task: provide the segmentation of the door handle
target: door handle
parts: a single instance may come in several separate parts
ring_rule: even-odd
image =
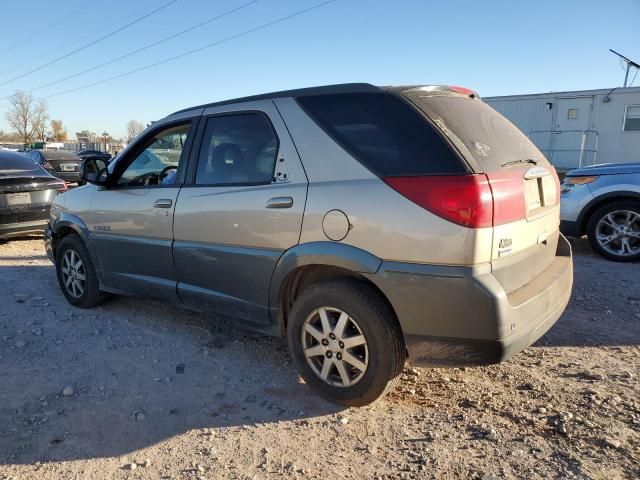
[[[275,197],[268,200],[266,204],[266,208],[291,208],[293,204],[293,197]]]
[[[153,206],[156,208],[170,208],[172,205],[172,200],[170,199],[159,199],[154,202]]]

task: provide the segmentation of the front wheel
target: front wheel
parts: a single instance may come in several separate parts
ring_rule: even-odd
[[[640,260],[640,202],[630,201],[618,201],[603,206],[591,215],[587,225],[587,235],[592,248],[600,255],[610,260],[624,262]]]
[[[405,359],[405,349],[400,329],[393,314],[377,292],[366,284],[354,281],[336,281],[310,286],[295,302],[289,317],[288,336],[289,349],[295,364],[305,382],[322,396],[335,403],[350,406],[361,406],[371,403],[388,391],[402,370]]]
[[[56,249],[56,269],[58,281],[63,294],[69,303],[80,308],[91,308],[101,303],[104,298],[98,287],[98,282],[94,267],[89,254],[82,240],[76,235],[68,235],[62,239]]]

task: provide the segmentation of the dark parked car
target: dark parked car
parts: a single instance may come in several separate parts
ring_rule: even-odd
[[[77,152],[77,155],[84,160],[89,159],[87,158],[103,160],[108,163],[112,159],[112,155],[106,152],[100,151],[98,150],[84,149]]]
[[[2,150],[0,154],[0,239],[32,232],[42,232],[47,223],[49,215],[50,205],[57,193],[66,190],[66,183],[52,176],[40,166],[35,164],[23,154],[6,150]]]
[[[54,176],[71,183],[80,182],[80,166],[83,159],[71,152],[63,150],[31,150],[25,153],[29,158],[42,167]]]

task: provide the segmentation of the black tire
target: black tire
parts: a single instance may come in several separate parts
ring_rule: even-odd
[[[406,356],[406,351],[401,331],[394,314],[382,299],[377,291],[365,283],[352,280],[339,280],[313,285],[306,289],[295,302],[289,316],[288,335],[289,350],[295,365],[306,383],[323,397],[335,403],[348,406],[361,406],[369,404],[382,396],[391,389],[402,371]],[[365,337],[368,360],[364,374],[351,386],[335,386],[326,382],[313,369],[305,356],[303,341],[303,329],[308,318],[322,307],[329,307],[346,312],[357,325],[351,324],[351,328],[358,328]],[[317,356],[315,361],[324,363],[327,359],[323,356]],[[339,377],[338,368],[332,367],[335,377]],[[346,363],[342,363],[352,372],[358,372]],[[341,359],[336,352],[335,362]]]
[[[77,307],[84,308],[92,308],[98,305],[105,299],[105,295],[98,288],[99,284],[91,258],[83,242],[79,236],[71,234],[62,239],[56,249],[56,261],[55,263],[58,281],[63,294],[69,303]],[[65,256],[68,252],[73,252],[78,256],[82,263],[82,267],[81,271],[84,276],[84,288],[80,295],[74,296],[70,290],[65,285],[65,281],[63,278],[63,264]]]
[[[625,211],[632,212],[640,216],[640,202],[629,200],[617,201],[605,205],[594,212],[590,217],[588,221],[586,231],[589,242],[594,251],[606,259],[619,262],[631,262],[640,260],[640,251],[634,254],[629,254],[623,255],[612,252],[603,247],[598,240],[597,235],[598,225],[603,218],[612,213]],[[633,225],[633,233],[640,233],[640,221]],[[640,240],[630,238],[633,248],[640,244]]]

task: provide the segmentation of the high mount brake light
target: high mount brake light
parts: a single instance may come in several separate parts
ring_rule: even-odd
[[[448,88],[452,91],[453,91],[467,95],[474,97],[477,96],[477,93],[470,89],[464,87],[456,86],[449,86]]]

